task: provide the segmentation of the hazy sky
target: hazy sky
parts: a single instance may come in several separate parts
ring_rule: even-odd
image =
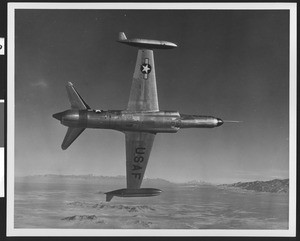
[[[178,44],[179,48],[172,50],[154,50],[159,104],[161,110],[177,110],[181,113],[188,114],[212,115],[227,120],[239,120],[244,122],[237,124],[225,124],[218,128],[181,130],[176,134],[158,134],[155,140],[145,176],[152,178],[162,178],[173,181],[185,181],[195,179],[216,182],[227,182],[247,180],[264,180],[288,177],[289,119],[289,11],[203,10],[204,11],[129,10],[17,10],[15,24],[16,103],[15,107],[16,129],[15,141],[16,155],[15,169],[16,175],[53,173],[68,174],[125,175],[125,141],[124,134],[112,130],[86,129],[78,139],[64,152],[60,147],[67,128],[61,125],[56,119],[52,118],[52,114],[70,108],[65,88],[66,82],[71,81],[88,104],[94,109],[125,109],[127,105],[137,53],[137,49],[116,42],[119,31],[124,31],[128,37],[136,37],[171,41]]]

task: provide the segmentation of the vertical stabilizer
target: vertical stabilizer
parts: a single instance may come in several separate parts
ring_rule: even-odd
[[[72,109],[76,109],[81,110],[86,109],[90,109],[90,108],[82,98],[76,90],[71,82],[68,82],[67,86],[66,87],[69,100]]]

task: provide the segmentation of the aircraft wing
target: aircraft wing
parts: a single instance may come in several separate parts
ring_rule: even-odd
[[[129,101],[128,105],[127,110],[132,111],[159,111],[158,99],[157,94],[156,80],[154,62],[153,50],[145,49],[139,49],[138,52],[137,59],[135,67],[131,89]]]
[[[127,189],[136,189],[140,188],[146,168],[152,147],[155,136],[155,134],[142,132],[125,132],[126,144],[126,163],[127,185]]]

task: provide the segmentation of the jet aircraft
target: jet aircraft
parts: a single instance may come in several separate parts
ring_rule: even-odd
[[[176,44],[166,41],[142,39],[127,39],[126,34],[122,31],[119,35],[118,42],[138,48],[138,52],[131,88],[128,105],[126,110],[94,110],[86,103],[76,90],[70,81],[66,87],[71,109],[54,114],[53,117],[60,121],[62,125],[68,126],[68,130],[61,146],[63,150],[67,149],[82,132],[87,128],[113,129],[124,133],[126,145],[126,166],[127,188],[111,191],[106,193],[106,201],[110,201],[114,196],[123,197],[146,197],[159,195],[162,191],[155,188],[141,188],[142,182],[156,133],[176,133],[179,129],[188,128],[212,128],[217,127],[223,124],[222,119],[209,116],[180,114],[178,111],[163,111],[159,109],[154,61],[153,49],[168,49],[177,48]]]

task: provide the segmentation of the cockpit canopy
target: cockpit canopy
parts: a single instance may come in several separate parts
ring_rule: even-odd
[[[102,111],[104,110],[99,110],[93,109],[93,112],[98,113],[104,112]]]

